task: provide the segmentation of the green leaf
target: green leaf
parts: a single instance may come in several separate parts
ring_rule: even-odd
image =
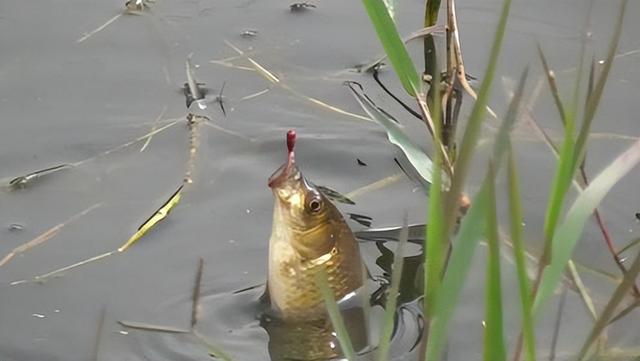
[[[516,266],[523,318],[522,324],[525,356],[525,361],[536,361],[536,356],[535,347],[536,349],[534,326],[532,312],[532,305],[533,301],[532,297],[530,284],[527,272],[526,257],[526,252],[523,239],[523,219],[518,177],[513,149],[508,154],[508,181],[510,218],[511,238],[513,242],[513,249]]]
[[[630,148],[620,155],[596,177],[588,187],[580,194],[571,207],[563,224],[558,228],[553,237],[551,258],[550,263],[544,270],[538,291],[535,300],[533,310],[536,317],[540,314],[543,305],[553,293],[562,275],[586,223],[591,216],[594,210],[612,187],[640,161],[640,140],[634,143]]]
[[[489,178],[487,177],[478,193],[474,197],[467,215],[463,218],[460,229],[454,242],[448,266],[438,293],[434,302],[434,310],[430,317],[430,325],[426,361],[438,361],[446,343],[449,323],[457,304],[463,286],[471,265],[471,261],[478,243],[483,236],[485,223],[486,204],[489,200],[488,195]]]
[[[613,37],[610,42],[607,56],[602,70],[593,90],[589,95],[586,102],[585,107],[583,123],[576,142],[575,154],[573,160],[575,169],[581,164],[586,152],[586,145],[591,125],[597,111],[611,68],[613,64],[621,35],[624,21],[624,17],[628,0],[622,0]]]
[[[363,0],[364,5],[377,33],[379,39],[406,92],[412,96],[416,96],[420,91],[422,83],[411,59],[399,35],[394,22],[389,13],[383,0]]]
[[[366,113],[386,130],[389,141],[400,148],[420,177],[431,185],[433,178],[433,163],[427,154],[420,148],[412,143],[408,137],[402,130],[399,124],[374,104],[362,91],[360,84],[353,82],[348,82],[347,84],[358,102]]]
[[[426,253],[424,269],[424,307],[427,319],[432,314],[436,296],[439,292],[443,272],[446,262],[446,251],[448,244],[448,239],[444,233],[443,195],[441,177],[435,177],[429,190],[428,219],[427,223],[429,226],[425,235],[424,248]],[[434,171],[437,175],[441,173],[444,160],[441,136],[440,102],[433,102],[433,108],[434,140],[433,149],[435,157]],[[434,87],[433,92],[435,99],[440,99],[440,91],[439,87]],[[437,71],[434,78],[437,85],[440,81],[439,74]]]
[[[434,25],[437,22],[439,9],[440,8],[441,0],[427,0],[426,4],[425,13],[425,18],[424,23],[425,27]]]
[[[320,291],[333,326],[336,332],[336,335],[347,360],[352,361],[356,360],[356,355],[350,338],[342,316],[332,290],[329,285],[326,272],[324,269],[320,269],[314,274],[316,284]]]
[[[484,350],[484,361],[506,361],[506,352],[504,340],[502,301],[501,272],[500,259],[500,243],[498,231],[495,188],[495,172],[494,165],[490,162],[489,166],[488,177],[486,215],[486,225],[488,249],[486,278],[485,309]]]

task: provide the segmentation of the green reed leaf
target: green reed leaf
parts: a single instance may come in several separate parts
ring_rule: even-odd
[[[346,358],[350,361],[356,361],[356,354],[342,316],[332,290],[329,285],[327,275],[325,270],[321,269],[315,273],[315,280],[316,284],[319,289],[337,336],[338,340]]]
[[[434,25],[437,21],[441,2],[441,0],[427,0],[426,3],[425,14],[425,18],[424,23],[425,27]]]
[[[383,0],[363,0],[364,5],[377,33],[379,39],[393,67],[405,90],[409,95],[414,96],[419,93],[422,85],[420,78],[408,53]]]
[[[544,269],[538,291],[536,295],[533,310],[536,317],[540,314],[543,305],[553,293],[558,283],[561,279],[566,266],[588,219],[610,189],[640,161],[640,139],[619,156],[597,176],[587,188],[577,198],[570,209],[564,222],[553,235],[550,264]]]
[[[495,186],[495,171],[494,166],[491,161],[489,165],[488,178],[487,195],[488,201],[486,207],[486,232],[488,248],[486,279],[485,304],[484,353],[484,361],[502,361],[506,360],[506,351],[504,339],[502,298],[500,241],[499,236],[497,218]]]
[[[622,31],[627,4],[629,0],[622,0],[620,6],[615,29],[612,38],[609,43],[608,53],[602,69],[593,89],[588,96],[585,106],[583,122],[576,143],[574,158],[573,159],[574,167],[577,168],[582,162],[586,153],[586,145],[592,122],[598,109],[611,68],[615,57]]]
[[[458,301],[461,291],[470,268],[472,258],[475,253],[476,247],[484,233],[486,205],[489,200],[488,195],[489,178],[486,177],[480,190],[474,197],[467,215],[463,219],[459,231],[453,244],[448,266],[438,293],[435,298],[433,311],[430,317],[429,335],[426,352],[426,361],[439,361],[447,339],[448,326]]]
[[[369,116],[386,130],[389,141],[400,148],[409,161],[412,166],[424,181],[431,184],[433,179],[433,163],[427,154],[419,147],[412,143],[408,137],[402,130],[399,124],[387,114],[375,105],[363,92],[359,84],[352,82],[346,83],[357,101]]]
[[[429,190],[428,217],[427,223],[429,226],[425,235],[424,248],[426,253],[424,269],[424,307],[428,319],[433,311],[435,297],[439,292],[441,284],[443,271],[446,261],[446,247],[448,243],[448,239],[444,233],[444,229],[443,198],[442,181],[440,177],[435,177]],[[435,101],[433,105],[434,142],[433,147],[435,161],[434,164],[434,174],[440,174],[442,170],[444,159],[441,135],[441,118],[440,120],[441,109],[440,102]],[[440,89],[437,85],[433,90],[434,99],[440,99]],[[440,75],[436,71],[434,79],[436,84],[440,83]]]
[[[523,239],[523,219],[518,176],[515,158],[513,150],[508,152],[508,180],[509,202],[511,237],[513,244],[513,249],[516,266],[523,319],[522,324],[524,342],[525,358],[526,361],[536,361],[536,354],[535,332],[533,327],[532,306],[533,300],[527,271],[526,256],[526,251]]]

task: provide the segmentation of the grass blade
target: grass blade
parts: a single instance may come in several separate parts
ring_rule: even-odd
[[[426,361],[439,361],[447,339],[448,326],[469,270],[476,247],[483,234],[485,222],[486,205],[488,201],[488,178],[486,178],[479,192],[475,195],[467,215],[463,218],[460,229],[454,242],[448,266],[439,291],[435,298],[433,312],[430,316],[429,336],[426,351]]]
[[[500,262],[501,258],[500,251],[500,242],[498,232],[495,185],[495,172],[494,165],[490,162],[489,167],[488,175],[486,215],[486,225],[488,249],[486,280],[485,309],[484,350],[484,361],[502,361],[506,360],[506,352],[504,338],[502,304],[501,269]]]
[[[315,282],[320,291],[329,315],[345,357],[350,361],[356,361],[356,355],[351,341],[338,306],[333,293],[329,285],[326,272],[322,269],[321,269],[315,273]]]
[[[380,361],[388,360],[390,344],[394,327],[394,317],[396,313],[396,308],[404,260],[404,248],[407,242],[408,236],[408,225],[407,217],[405,216],[402,229],[399,236],[399,241],[394,256],[393,267],[391,275],[391,287],[388,294],[386,304],[384,317],[383,330],[381,334],[377,355],[377,360]]]
[[[363,0],[364,5],[377,33],[379,39],[392,65],[406,92],[414,97],[421,89],[422,83],[396,28],[395,24],[389,13],[383,0]]]
[[[549,266],[544,270],[534,305],[534,315],[538,315],[545,301],[551,296],[562,276],[563,272],[587,221],[593,211],[612,187],[640,161],[640,140],[634,143],[630,148],[620,155],[596,177],[592,183],[580,194],[570,209],[564,222],[554,234],[552,244],[552,255]]]
[[[603,68],[596,82],[592,92],[588,96],[585,108],[583,123],[576,141],[576,145],[573,163],[576,169],[581,163],[586,153],[586,145],[591,125],[599,105],[615,57],[622,31],[624,21],[624,17],[628,0],[622,0],[619,11],[613,37],[611,39],[606,60],[605,60]]]
[[[566,118],[566,114],[563,103],[560,97],[559,92],[557,85],[555,74],[550,68],[548,62],[540,44],[537,44],[538,53],[546,75],[549,86],[562,122],[564,125]]]
[[[397,123],[375,105],[367,96],[363,94],[361,90],[355,89],[359,84],[352,82],[347,83],[347,84],[352,93],[365,112],[375,121],[381,125],[386,130],[389,141],[400,148],[420,177],[431,185],[433,178],[433,163],[426,153],[420,148],[413,144]]]
[[[536,361],[536,349],[532,312],[532,303],[531,288],[527,272],[525,249],[523,238],[523,219],[518,176],[515,158],[512,149],[508,154],[508,183],[511,237],[513,244],[513,250],[515,258],[522,312],[522,328],[526,361]]]
[[[573,179],[574,170],[572,166],[572,159],[574,147],[574,125],[575,121],[572,113],[567,115],[565,122],[565,131],[564,138],[551,188],[550,196],[545,213],[544,228],[545,245],[539,264],[539,276],[543,268],[549,264],[549,258],[552,257],[553,240],[553,236],[555,232],[567,191]]]
[[[577,359],[578,360],[583,360],[589,351],[594,342],[596,341],[600,334],[608,325],[617,307],[635,283],[636,279],[640,273],[640,251],[639,251],[634,262],[625,275],[621,284],[616,289],[613,294],[592,330],[581,350]]]

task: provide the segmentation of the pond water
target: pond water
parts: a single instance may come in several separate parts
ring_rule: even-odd
[[[270,360],[269,337],[256,315],[261,288],[233,293],[265,282],[273,201],[266,179],[285,159],[285,130],[295,128],[298,134],[297,160],[308,179],[351,197],[356,205],[338,205],[343,212],[371,216],[373,227],[399,226],[406,211],[410,223],[424,223],[427,196],[420,185],[403,174],[393,158],[403,159],[399,150],[389,143],[381,126],[352,115],[364,114],[342,82],[355,79],[377,103],[401,120],[413,138],[426,146],[426,130],[383,93],[370,76],[353,69],[378,57],[382,51],[360,1],[317,0],[307,11],[291,12],[287,1],[200,0],[150,3],[143,15],[122,15],[122,2],[61,0],[53,2],[23,1],[0,3],[0,178],[5,180],[61,164],[73,165],[32,181],[25,188],[0,190],[0,258],[46,232],[43,243],[16,255],[0,267],[0,359],[4,361],[33,360],[209,360],[208,350],[192,335],[141,331],[123,327],[118,321],[140,322],[188,330],[198,259],[204,259],[198,326],[201,335],[237,360]],[[502,115],[514,80],[527,64],[532,70],[530,89],[542,80],[535,42],[541,43],[565,93],[569,94],[588,2],[576,0],[514,1],[491,104]],[[640,42],[639,1],[630,2],[620,48],[594,127],[587,168],[592,177],[640,135]],[[532,253],[539,251],[545,205],[556,159],[524,119],[514,131],[523,180],[527,238]],[[481,360],[484,250],[480,248],[451,329],[448,360]],[[459,0],[458,9],[462,44],[468,73],[481,79],[501,2]],[[601,208],[618,249],[639,235],[640,227],[634,216],[640,209],[637,168],[616,186]],[[179,187],[188,168],[193,179],[170,216],[128,250],[32,283],[33,277],[115,250]],[[207,90],[209,124],[199,124],[195,144],[186,120],[173,124],[149,139],[103,154],[187,115],[182,87],[186,80],[185,61],[190,54],[198,82]],[[567,356],[583,343],[592,321],[579,296],[569,291],[558,346],[559,359]],[[594,224],[588,225],[574,259],[582,265],[620,276]],[[610,1],[596,0],[593,11],[589,47],[596,51],[596,61],[604,57],[618,7]],[[504,259],[505,305],[509,345],[515,344],[518,326],[518,298],[512,263]],[[610,329],[610,344],[624,351],[640,344],[637,310]],[[560,135],[560,125],[545,83],[531,113],[551,134]],[[396,3],[396,20],[403,35],[415,31],[421,22],[423,2],[414,0]],[[616,281],[585,270],[584,276],[598,309],[602,309]],[[558,301],[553,299],[539,324],[539,349],[548,351]],[[363,255],[374,276],[385,273],[375,262],[381,255],[379,244],[362,242]],[[486,163],[479,156],[467,191],[475,191]],[[392,71],[385,70],[380,77],[395,93],[402,93]],[[278,84],[271,82],[247,60],[248,56],[279,78]],[[488,148],[496,122],[488,121],[481,151]],[[112,23],[89,37],[84,36],[118,15]],[[224,113],[215,98],[223,86]],[[189,162],[189,148],[197,144],[196,158]],[[367,228],[349,220],[354,231]],[[418,42],[410,47],[419,60]],[[339,112],[318,104],[317,100],[343,111]],[[243,58],[228,43],[245,52]]]

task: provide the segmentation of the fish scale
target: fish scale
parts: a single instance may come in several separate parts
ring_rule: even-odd
[[[315,281],[315,274],[320,268],[324,269],[327,275],[328,282],[333,292],[336,299],[340,300],[359,286],[361,282],[355,279],[358,275],[352,274],[348,268],[344,267],[344,264],[349,262],[346,258],[346,253],[335,247],[335,254],[329,254],[327,259],[320,263],[307,262],[297,259],[288,262],[284,262],[280,268],[280,273],[283,279],[288,281],[285,287],[290,291],[286,293],[285,301],[281,311],[286,314],[290,318],[308,318],[320,314],[324,309],[323,300]],[[290,269],[295,266],[291,263],[297,263],[298,273],[301,277],[287,277],[291,274]]]

